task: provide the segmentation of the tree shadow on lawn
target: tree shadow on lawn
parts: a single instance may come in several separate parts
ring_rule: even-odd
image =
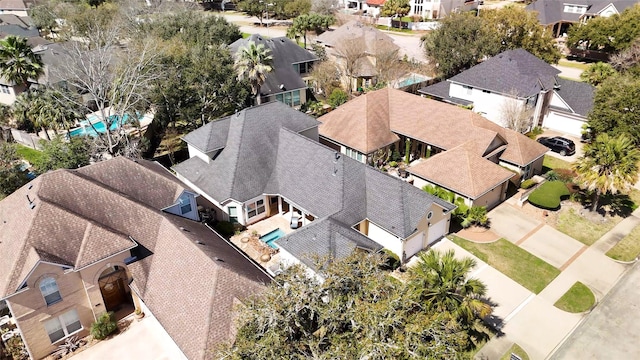
[[[628,195],[624,194],[613,194],[609,193],[600,197],[599,209],[595,212],[602,217],[609,216],[613,217],[618,216],[625,218],[631,215],[632,212],[638,207]],[[591,211],[591,207],[593,203],[593,197],[591,193],[587,191],[582,190],[575,194],[574,199],[582,205],[584,209],[592,213]]]

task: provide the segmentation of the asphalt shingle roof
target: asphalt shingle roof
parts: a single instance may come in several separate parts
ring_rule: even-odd
[[[441,81],[441,82],[419,89],[418,92],[425,95],[431,96],[445,102],[452,103],[457,105],[468,106],[474,103],[471,101],[453,97],[450,96],[450,88],[451,82],[447,81]]]
[[[566,22],[577,22],[583,14],[564,12],[564,4],[579,5],[588,5],[587,13],[592,14],[596,14],[610,4],[614,4],[619,13],[639,2],[631,0],[628,1],[624,0],[620,1],[612,0],[570,0],[566,1],[562,0],[538,0],[526,6],[526,10],[530,11],[534,11],[538,13],[538,19],[542,25],[551,25],[561,21]]]
[[[0,296],[4,297],[15,292],[32,268],[40,261],[47,261],[70,267],[76,270],[136,246],[145,249],[150,254],[128,265],[134,280],[133,287],[184,353],[190,359],[209,358],[213,356],[207,349],[230,339],[233,333],[233,317],[232,310],[234,302],[261,291],[270,278],[226,242],[200,223],[164,213],[160,209],[174,203],[177,195],[188,189],[158,164],[142,160],[135,162],[122,156],[76,170],[58,170],[43,174],[0,202],[0,253],[4,257],[0,264]],[[35,205],[32,209],[29,200]]]
[[[448,81],[494,92],[521,97],[529,97],[537,94],[543,90],[552,90],[556,82],[556,75],[561,72],[522,48],[503,52],[478,64],[447,80]]]
[[[266,96],[293,90],[306,88],[306,85],[300,76],[294,69],[293,64],[307,62],[313,62],[319,60],[315,55],[298,45],[287,37],[266,38],[258,34],[253,34],[247,38],[238,40],[230,45],[230,50],[235,55],[241,47],[245,47],[252,40],[256,45],[261,44],[271,51],[273,59],[273,71],[267,74],[264,84],[260,88],[261,94]],[[279,88],[283,84],[283,89]]]
[[[570,108],[575,113],[586,117],[593,107],[594,99],[595,87],[585,82],[575,81],[559,78],[558,83],[559,87],[555,91]]]

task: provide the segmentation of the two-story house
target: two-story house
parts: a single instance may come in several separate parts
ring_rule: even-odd
[[[315,249],[320,248],[334,258],[346,255],[355,247],[373,250],[384,247],[394,252],[404,261],[448,233],[451,211],[456,207],[400,180],[348,157],[318,142],[318,121],[277,101],[243,110],[236,114],[208,124],[183,137],[189,148],[190,158],[174,167],[177,176],[217,207],[215,215],[217,219],[249,225],[279,217],[291,222],[292,233],[280,235],[275,241],[281,252],[290,253],[290,257],[309,264]]]
[[[270,53],[273,59],[272,71],[267,74],[265,81],[260,88],[260,95],[262,102],[279,101],[293,107],[297,108],[308,101],[307,94],[309,75],[314,63],[319,60],[314,54],[301,47],[287,37],[266,38],[258,34],[253,34],[247,38],[238,40],[230,45],[230,49],[233,54],[236,54],[240,48],[247,46],[250,41],[257,45],[262,44]]]
[[[172,358],[204,359],[212,347],[233,339],[233,311],[236,301],[261,292],[270,277],[199,220],[199,208],[210,206],[157,163],[120,157],[74,170],[58,170],[43,174],[0,202],[0,299],[5,299],[31,359],[45,358],[69,337],[87,335],[93,322],[107,310],[129,315],[135,307],[153,315],[175,343]]]

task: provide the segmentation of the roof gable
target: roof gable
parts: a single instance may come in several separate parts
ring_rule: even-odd
[[[561,72],[522,48],[503,52],[488,59],[479,64],[452,77],[448,81],[503,94],[525,98],[535,95],[542,91],[552,90],[556,82],[556,75]]]
[[[558,81],[559,87],[553,91],[567,105],[572,112],[586,117],[591,110],[594,103],[595,87],[585,82],[574,81],[560,78]]]

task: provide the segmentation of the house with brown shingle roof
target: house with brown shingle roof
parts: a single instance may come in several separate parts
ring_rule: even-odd
[[[320,118],[319,134],[320,142],[361,162],[376,165],[396,152],[405,157],[408,144],[411,165],[407,170],[413,177],[413,184],[420,188],[429,183],[452,191],[466,199],[467,204],[492,207],[504,200],[508,181],[518,172],[518,179],[526,179],[542,171],[543,154],[549,149],[519,133],[502,127],[467,109],[414,95],[396,89],[386,88],[368,93],[346,103]]]
[[[0,299],[6,301],[31,358],[39,359],[47,356],[69,337],[87,335],[92,324],[106,310],[129,315],[135,307],[153,314],[187,359],[212,358],[211,348],[233,338],[233,304],[262,291],[270,277],[199,220],[201,207],[211,206],[157,163],[119,157],[75,170],[58,170],[43,174],[0,202]]]

